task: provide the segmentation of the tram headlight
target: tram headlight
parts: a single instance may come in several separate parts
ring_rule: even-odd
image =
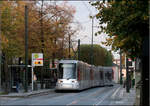
[[[77,83],[77,81],[75,80],[73,81],[71,82],[73,83]]]
[[[60,81],[59,79],[58,83],[62,83],[64,81]]]

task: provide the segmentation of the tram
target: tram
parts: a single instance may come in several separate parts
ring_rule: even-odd
[[[106,67],[90,65],[84,62],[76,60],[60,60],[58,64],[58,78],[55,89],[58,90],[81,90],[93,87],[100,86],[106,86],[112,85],[112,68],[110,67]]]

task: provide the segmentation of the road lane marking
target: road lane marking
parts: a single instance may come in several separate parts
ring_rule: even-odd
[[[74,101],[69,104],[67,104],[67,106],[76,104],[77,102],[78,101]]]
[[[123,101],[115,101],[116,104],[123,104]]]
[[[98,103],[94,104],[94,106],[96,105],[100,105],[112,92],[114,92],[115,89],[114,89],[108,93],[101,99],[100,100]]]
[[[86,99],[92,96],[94,96],[99,93],[105,91],[106,88],[102,88],[101,90],[100,88],[100,91],[97,92],[93,91],[95,92],[90,92],[90,94],[86,93],[88,94],[85,98],[85,95],[81,95],[83,96],[79,98],[75,101],[77,102],[74,101],[66,105],[75,105],[75,102],[76,103]],[[72,104],[73,102],[74,104]],[[99,90],[99,89],[98,89],[98,90]]]
[[[117,89],[113,94],[111,97],[112,98],[114,98],[117,93],[121,88],[120,86],[118,89],[117,87]]]
[[[110,92],[101,99],[100,100],[98,103],[94,104],[95,105],[93,106],[98,105],[104,101],[110,94],[112,92]]]

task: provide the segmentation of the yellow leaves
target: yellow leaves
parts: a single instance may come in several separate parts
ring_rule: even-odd
[[[28,18],[29,27],[28,28],[29,34],[28,38],[29,42],[29,49],[30,53],[29,54],[32,52],[41,52],[41,49],[44,49],[44,53],[48,55],[49,56],[54,52],[59,52],[60,46],[59,44],[63,44],[62,45],[61,47],[67,48],[68,42],[61,43],[63,39],[67,39],[68,35],[67,37],[66,34],[72,31],[68,28],[68,26],[73,19],[73,15],[75,12],[75,8],[67,5],[67,4],[62,5],[58,5],[55,9],[55,5],[47,4],[49,6],[43,6],[47,8],[43,10],[43,14],[44,18],[41,18],[41,13],[39,13],[40,9],[37,5],[32,2],[20,1],[15,2],[3,2],[2,9],[2,11],[6,10],[10,13],[8,15],[8,13],[2,17],[3,24],[2,27],[2,33],[4,34],[2,37],[2,46],[5,51],[9,51],[6,53],[17,55],[15,54],[23,55],[25,51],[21,50],[24,49],[24,31],[25,33],[24,26],[24,7],[27,3],[28,5],[28,10],[29,8],[28,15],[29,13]],[[42,45],[44,42],[44,48]],[[58,14],[58,11],[62,11],[60,12]],[[43,29],[43,34],[41,33],[42,31]],[[75,33],[70,33],[72,34],[71,36]],[[43,25],[40,24],[42,23]],[[56,38],[56,43],[55,41]]]
[[[145,15],[143,16],[144,20],[148,20],[149,18],[150,17]]]
[[[111,5],[113,5],[116,1],[113,0],[108,3]]]
[[[1,35],[1,37],[2,49],[3,49],[7,48],[8,44],[8,40],[9,41],[4,35]]]
[[[112,45],[113,41],[113,38],[106,38],[106,42],[101,42],[103,45],[108,46]]]

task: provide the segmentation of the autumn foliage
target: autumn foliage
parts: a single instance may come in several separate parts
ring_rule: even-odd
[[[28,35],[29,41],[29,58],[31,58],[31,53],[39,53],[42,49],[44,52],[44,57],[49,60],[54,52],[57,58],[61,58],[62,54],[61,56],[62,52],[64,56],[65,57],[68,39],[68,34],[72,31],[71,36],[75,35],[73,34],[77,31],[70,30],[70,24],[73,20],[73,16],[75,12],[75,8],[74,8],[70,6],[65,2],[59,5],[55,5],[49,2],[44,2],[42,12],[41,9],[41,2],[31,1],[33,2],[21,1],[4,1],[0,3],[2,4],[1,8],[1,16],[2,22],[1,20],[2,40],[2,49],[3,53],[5,53],[7,57],[11,58],[18,57],[22,57],[24,58],[25,51],[24,50],[24,45],[25,39],[24,41],[25,31],[25,20],[24,18],[25,10],[24,6],[27,5],[28,7],[28,23],[29,37]],[[43,31],[43,35],[41,35],[41,28]],[[42,21],[42,27],[41,24],[41,19]],[[41,16],[42,13],[42,18]]]

